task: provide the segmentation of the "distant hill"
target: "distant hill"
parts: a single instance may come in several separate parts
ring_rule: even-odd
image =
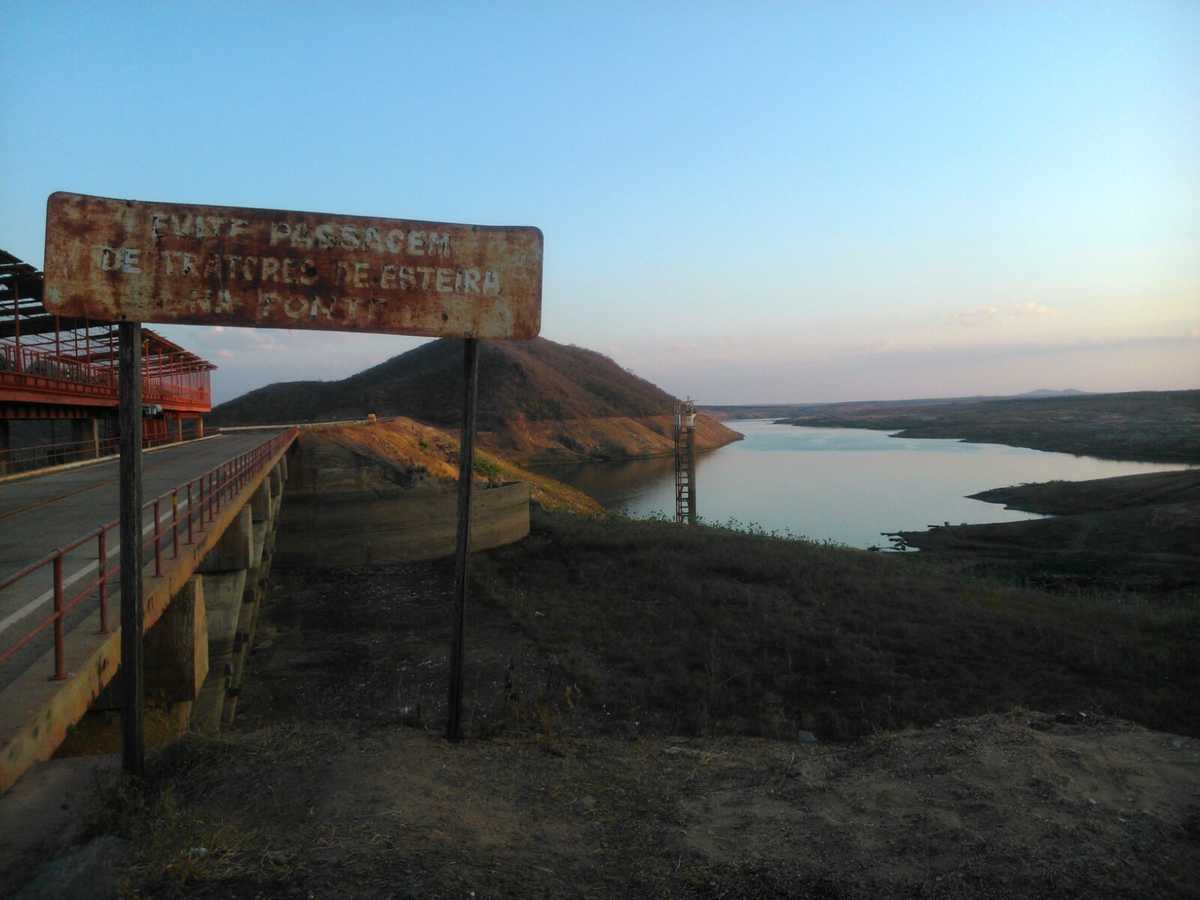
[[[1015,396],[1016,398],[1031,399],[1060,397],[1077,396],[1086,394],[1087,392],[1075,389],[1063,389],[1059,390],[1051,389],[1039,389],[1027,392]]]
[[[1013,395],[974,395],[928,398],[913,398],[897,400],[870,400],[767,404],[739,404],[699,405],[701,409],[720,420],[739,419],[772,418],[777,419],[819,414],[836,409],[840,415],[850,411],[868,410],[875,411],[890,408],[932,407],[965,404],[973,404],[997,400],[1057,398],[1089,395],[1090,392],[1073,389],[1038,389],[1029,392]]]
[[[478,426],[483,444],[525,462],[660,455],[671,451],[670,424],[675,397],[597,352],[540,338],[529,341],[492,341],[480,343]],[[209,420],[217,426],[324,421],[361,418],[373,413],[381,417],[402,416],[444,428],[460,425],[463,387],[461,340],[439,339],[340,381],[277,382],[215,407]],[[698,446],[708,449],[739,439],[739,435],[707,417],[698,430]]]
[[[897,432],[900,438],[954,438],[972,442],[992,443],[1108,458],[1164,462],[1200,463],[1200,390],[1098,394],[1075,392],[1062,395],[946,401],[858,402],[795,407],[776,419],[787,424],[820,427],[863,427]]]
[[[486,431],[519,417],[535,421],[622,416],[638,417],[670,414],[674,398],[653,384],[624,370],[613,360],[597,352],[540,338],[530,341],[492,341],[480,343],[479,427]],[[309,421],[400,415],[443,426],[461,422],[462,386],[462,341],[444,339],[431,342],[342,380],[326,382],[308,381],[276,383],[250,392],[214,408],[210,419],[217,425],[263,424],[284,421]]]

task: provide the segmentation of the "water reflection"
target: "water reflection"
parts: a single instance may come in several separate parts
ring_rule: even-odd
[[[665,486],[668,505],[673,516],[673,461],[670,457],[626,461],[557,466],[548,469],[547,474],[592,496],[608,509],[636,514],[644,514],[650,510],[641,508],[646,495]],[[701,457],[697,463],[697,472],[705,459]]]
[[[1177,465],[1110,461],[989,444],[973,444],[941,439],[896,439],[884,432],[859,429],[800,428],[774,424],[765,419],[726,423],[747,436],[745,440],[699,457],[697,465],[697,494],[700,516],[709,521],[736,520],[864,548],[886,542],[879,532],[925,528],[929,524],[1017,521],[1038,517],[969,499],[964,495],[999,486],[1058,479],[1079,480],[1182,468]],[[672,461],[668,458],[557,467],[547,473],[592,495],[607,507],[635,515],[674,514]]]

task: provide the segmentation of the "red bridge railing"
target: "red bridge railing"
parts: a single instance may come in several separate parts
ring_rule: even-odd
[[[111,400],[115,406],[117,396],[117,369],[109,364],[100,364],[54,352],[46,348],[0,343],[0,385],[12,390],[23,389],[49,394]],[[170,405],[185,403],[206,410],[211,406],[211,387],[209,370],[205,369],[154,372],[147,367],[143,377],[143,402]]]
[[[14,641],[0,644],[0,666],[5,664],[47,630],[53,631],[54,661],[53,680],[65,680],[68,676],[64,647],[67,616],[90,599],[98,605],[100,634],[111,632],[109,601],[111,592],[120,584],[119,521],[115,519],[0,581],[0,592],[46,576],[51,588],[26,604],[39,606],[52,600],[52,611]],[[146,566],[152,565],[155,577],[163,574],[163,565],[179,558],[180,547],[195,544],[226,504],[233,501],[247,484],[299,431],[291,429],[142,505],[143,517],[149,511],[152,522],[142,528],[143,557]],[[64,573],[66,556],[92,542],[96,548],[96,562],[85,566],[69,578]]]

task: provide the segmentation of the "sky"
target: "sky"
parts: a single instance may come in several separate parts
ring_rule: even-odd
[[[135,199],[538,227],[545,233],[543,337],[596,349],[670,391],[706,402],[777,402],[1016,393],[1044,387],[1101,391],[1200,387],[1200,2],[710,3],[307,3],[93,4],[7,0],[0,97],[8,114],[0,134],[0,247],[41,266],[46,197],[57,190]],[[410,337],[161,325],[163,333],[214,361],[217,401],[281,379],[339,379],[422,343]]]

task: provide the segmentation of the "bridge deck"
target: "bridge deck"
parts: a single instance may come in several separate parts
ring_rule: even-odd
[[[0,793],[33,764],[50,758],[120,668],[119,586],[113,565],[119,536],[112,523],[119,489],[116,467],[110,462],[0,486],[0,532],[9,564],[32,558],[32,563],[7,571],[4,605],[0,646],[8,645],[0,672]],[[297,433],[292,430],[221,437],[149,454],[145,460],[145,492],[151,506],[143,517],[143,541],[149,544],[142,580],[145,629],[152,629],[201,564],[271,477]],[[103,628],[97,582],[100,526],[107,536],[110,622]],[[56,593],[63,598],[64,641],[59,646],[52,637]],[[162,554],[155,554],[154,495],[167,494],[167,502],[159,502]],[[175,492],[179,542],[173,547],[171,489]],[[204,493],[190,510],[187,506],[187,484]],[[53,587],[55,568],[61,573],[62,590]],[[194,534],[186,535],[188,518],[194,518]],[[277,497],[280,486],[276,480],[269,494]],[[262,511],[273,516],[274,501]]]
[[[119,516],[119,477],[117,460],[108,461],[0,484],[0,579],[30,564]],[[224,435],[143,454],[143,493],[146,501],[196,477],[243,452],[260,445],[272,437],[274,432],[258,431]],[[50,612],[53,596],[47,576],[27,578],[0,592],[0,647]],[[48,648],[49,635],[34,642],[0,668],[0,689],[6,685]],[[89,542],[66,557],[63,576],[68,585],[96,569],[95,546]],[[144,530],[153,528],[153,514],[147,510],[143,523]],[[118,546],[115,536],[107,552],[114,563]],[[91,610],[79,609],[79,618]]]

